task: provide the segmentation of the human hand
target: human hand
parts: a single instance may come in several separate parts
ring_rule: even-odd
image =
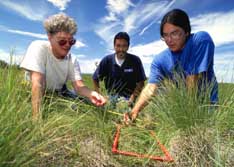
[[[107,101],[106,98],[105,98],[101,95],[95,91],[92,91],[91,93],[90,100],[93,104],[97,106],[101,106],[105,105]]]
[[[131,113],[128,112],[124,114],[124,124],[128,125],[135,121],[137,117],[138,113],[136,112],[129,112]]]

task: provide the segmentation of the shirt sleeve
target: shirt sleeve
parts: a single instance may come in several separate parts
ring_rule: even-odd
[[[107,60],[103,59],[98,66],[94,73],[92,77],[94,81],[95,80],[96,81],[103,80],[103,78],[104,78],[106,74],[105,71],[105,67],[107,64],[106,65],[106,61]]]
[[[140,75],[137,75],[137,82],[144,81],[146,80],[146,77],[142,62],[141,62],[140,58],[136,59],[138,60],[137,63],[138,70],[137,68],[137,72],[138,71],[137,73]]]
[[[156,83],[156,84],[160,83],[160,82],[162,79],[162,73],[160,68],[160,64],[158,59],[156,56],[151,64],[150,71],[149,80],[148,78],[148,83]]]
[[[82,80],[81,71],[79,63],[77,59],[78,58],[73,58],[73,59],[71,58],[70,64],[71,63],[69,67],[70,67],[69,72],[68,79],[72,81]]]
[[[20,67],[25,69],[29,71],[32,71],[39,72],[43,74],[45,74],[46,64],[46,55],[45,51],[46,51],[41,42],[40,44],[39,41],[35,41],[30,44],[24,57],[20,65]]]
[[[214,53],[214,44],[212,40],[208,38],[209,39],[202,40],[199,42],[194,44],[193,54],[192,57],[190,66],[190,70],[189,75],[195,75],[203,72],[207,72],[208,68],[213,65]]]

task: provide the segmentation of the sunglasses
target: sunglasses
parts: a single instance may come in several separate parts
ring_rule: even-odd
[[[57,41],[60,46],[63,46],[67,44],[67,43],[71,46],[75,44],[76,43],[76,39],[66,40],[62,39],[62,40]]]

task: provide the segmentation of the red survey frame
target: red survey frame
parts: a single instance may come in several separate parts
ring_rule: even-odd
[[[144,154],[135,153],[135,152],[124,151],[118,150],[118,142],[120,135],[120,130],[122,126],[118,124],[117,129],[114,140],[112,148],[112,152],[118,154],[120,154],[128,156],[134,156],[140,158],[147,158],[158,161],[167,162],[171,162],[175,161],[173,159],[163,144],[161,144],[161,143],[156,137],[155,133],[152,131],[150,131],[150,133],[154,138],[157,142],[158,144],[165,156],[161,157],[162,156],[156,156]]]

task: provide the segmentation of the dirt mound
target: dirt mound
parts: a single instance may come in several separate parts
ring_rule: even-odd
[[[82,166],[89,167],[121,167],[121,165],[117,162],[114,161],[110,154],[111,148],[107,151],[106,151],[100,141],[99,143],[94,139],[90,138],[86,138],[84,141],[80,142],[79,153],[81,159],[82,165]],[[78,165],[81,166],[81,164]]]

